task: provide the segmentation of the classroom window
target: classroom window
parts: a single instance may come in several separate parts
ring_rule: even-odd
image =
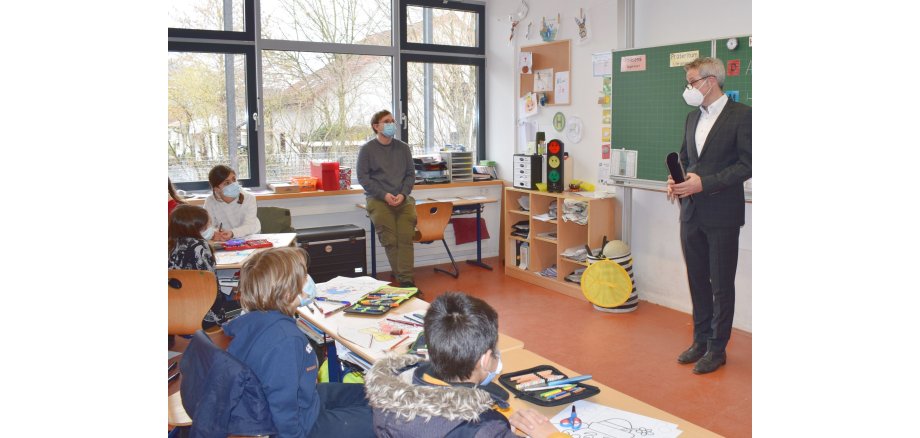
[[[391,2],[387,0],[262,0],[260,4],[262,38],[279,40],[392,46],[391,23]]]
[[[216,163],[233,166],[244,186],[252,187],[309,173],[309,160],[333,159],[353,168],[360,146],[373,136],[369,123],[372,113],[389,108],[403,128],[398,137],[412,144],[415,155],[435,150],[446,144],[462,144],[484,157],[484,5],[426,0],[169,0],[168,9],[169,80],[168,149],[169,175],[179,188],[187,190],[207,189],[206,174]],[[409,28],[412,40],[405,39]]]
[[[232,31],[241,32],[245,30],[244,11],[244,2],[240,0],[169,0],[168,24],[170,28],[222,31]]]
[[[449,9],[414,6],[407,6],[407,42],[412,43],[470,47],[479,47],[478,32],[478,13],[474,12]]]
[[[451,58],[458,63],[416,62],[407,60],[405,69],[407,106],[408,143],[415,149],[421,150],[428,154],[435,153],[446,146],[461,147],[469,151],[476,151],[479,146],[479,115],[480,109],[479,90],[481,66],[474,64],[465,64]]]
[[[484,107],[485,103],[484,51],[485,11],[483,5],[457,2],[446,3],[441,0],[401,0],[400,42],[402,79],[400,93],[401,110],[404,118],[402,137],[415,149],[431,155],[448,147],[474,152],[477,159],[485,159]]]
[[[207,188],[207,173],[214,165],[225,164],[235,169],[239,180],[251,180],[255,174],[250,146],[251,132],[250,115],[254,108],[251,91],[253,84],[248,69],[251,63],[249,53],[231,53],[239,48],[225,48],[226,52],[207,52],[208,47],[185,46],[173,45],[170,49],[168,61],[168,173],[173,182],[184,188]]]
[[[402,50],[441,52],[448,55],[484,55],[485,23],[485,6],[480,4],[453,2],[445,2],[441,0],[400,0],[400,10],[402,19],[400,23],[400,41]]]
[[[339,160],[341,165],[355,168],[358,150],[372,135],[369,123],[371,114],[382,109],[389,109],[392,105],[392,58],[387,56],[264,50],[262,54],[263,66],[263,81],[264,135],[266,146],[265,161],[268,181],[282,181],[297,175],[309,175],[309,160]]]

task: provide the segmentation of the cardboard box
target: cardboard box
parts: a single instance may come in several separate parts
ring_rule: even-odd
[[[274,193],[300,193],[300,186],[296,184],[286,183],[282,183],[269,183],[268,186],[272,189]]]

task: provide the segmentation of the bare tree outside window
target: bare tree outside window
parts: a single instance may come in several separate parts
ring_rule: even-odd
[[[337,160],[344,166],[354,167],[358,150],[372,134],[368,122],[370,115],[379,110],[392,108],[392,58],[388,56],[298,51],[262,50],[266,169],[268,181],[286,180],[295,175],[309,175],[309,161],[314,160]],[[287,40],[369,45],[392,45],[390,18],[390,2],[382,0],[263,0],[262,5],[262,34],[264,38]],[[281,144],[282,135],[287,144]]]
[[[478,148],[478,66],[462,64],[408,62],[405,74],[408,90],[408,104],[409,142],[414,148],[433,154],[447,145],[462,145],[472,152]],[[455,46],[475,47],[477,43],[477,33],[478,18],[476,13],[446,9],[411,6],[406,9],[409,21],[407,28],[407,41],[411,42]]]
[[[392,64],[391,57],[364,55],[277,51],[263,51],[263,96],[267,177],[269,181],[287,180],[292,176],[309,174],[309,160],[339,161],[342,165],[354,168],[358,150],[372,134],[369,124],[370,115],[380,109],[392,107]],[[282,151],[281,137],[286,139],[286,147]]]
[[[235,31],[240,32],[245,30],[245,24],[243,19],[244,7],[242,0],[230,0],[230,12],[231,20],[225,20],[225,0],[169,0],[168,27],[175,28],[224,31]]]
[[[361,47],[394,46],[390,0],[256,0],[261,30],[257,39],[265,39],[261,53],[261,127],[264,138],[265,172],[266,181],[282,181],[297,175],[309,175],[309,160],[335,160],[353,168],[360,146],[373,136],[368,120],[373,113],[384,108],[399,113],[393,106],[393,57],[376,54],[361,54]],[[228,164],[238,169],[240,179],[248,178],[250,150],[247,125],[246,54],[176,52],[169,52],[169,96],[168,139],[169,173],[174,182],[203,181],[213,164]],[[477,65],[410,62],[403,78],[409,91],[408,108],[409,142],[415,155],[436,151],[446,144],[461,144],[475,151],[478,134],[478,69]],[[469,47],[478,46],[478,14],[466,11],[412,7],[407,11],[406,23],[410,41]],[[243,26],[243,0],[170,0],[170,26],[176,28],[241,31]],[[329,53],[328,43],[350,45],[349,53]]]
[[[230,142],[234,142],[236,165],[239,179],[249,178],[248,115],[246,100],[246,76],[243,55],[208,53],[170,52],[168,60],[169,81],[168,100],[168,157],[169,175],[173,182],[205,181],[209,170],[216,164],[230,164]],[[230,88],[235,99],[228,104],[227,76],[225,67],[227,59],[231,61],[234,82]],[[235,120],[232,127],[227,127],[231,119]]]

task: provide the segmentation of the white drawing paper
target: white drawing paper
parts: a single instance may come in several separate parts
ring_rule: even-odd
[[[520,52],[519,54],[518,67],[521,74],[529,74],[533,73],[532,68],[532,52]]]
[[[592,53],[593,76],[598,77],[612,75],[612,52],[608,52]]]
[[[554,104],[569,104],[569,71],[555,73],[555,95]]]
[[[572,405],[568,405],[550,420],[558,430],[577,438],[640,438],[644,437],[665,438],[673,438],[679,436],[682,432],[677,425],[641,415],[582,400],[573,403],[576,409],[577,416],[581,421],[581,427],[577,430],[563,427],[559,422],[570,417]]]
[[[540,92],[553,91],[553,82],[554,80],[553,69],[544,69],[540,70],[534,70],[534,85],[533,92]]]

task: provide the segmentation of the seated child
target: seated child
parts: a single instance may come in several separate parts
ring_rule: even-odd
[[[279,432],[278,438],[302,437],[373,437],[371,411],[367,404],[363,385],[332,383],[317,384],[317,358],[305,334],[298,329],[294,318],[297,307],[308,304],[315,296],[315,283],[308,277],[306,253],[298,247],[275,248],[254,254],[243,265],[240,277],[240,299],[245,313],[223,326],[225,332],[233,338],[227,351],[251,368],[260,381],[268,401],[272,419]]]
[[[203,208],[188,204],[178,204],[169,216],[168,235],[168,269],[187,270],[198,270],[214,272],[216,265],[216,259],[207,241],[212,235],[215,227],[210,226],[208,213]],[[218,293],[214,303],[203,321],[203,328],[210,328],[218,323],[221,315],[224,302],[222,294]]]
[[[220,241],[225,241],[235,237],[242,237],[260,232],[261,225],[257,215],[257,205],[255,196],[250,193],[245,193],[237,180],[236,174],[230,167],[223,165],[218,165],[211,169],[208,175],[208,180],[213,193],[205,199],[204,207],[212,217],[212,224],[218,228],[211,240]]]
[[[514,413],[509,420],[499,411],[509,411],[508,392],[492,381],[501,371],[501,361],[497,349],[498,331],[497,314],[491,306],[480,299],[457,292],[447,292],[433,301],[424,319],[425,333],[430,361],[426,363],[413,355],[392,356],[378,361],[366,375],[366,389],[370,405],[373,409],[374,430],[379,437],[516,437],[509,426],[512,424],[534,438],[568,436],[556,430],[546,417],[529,408]]]

